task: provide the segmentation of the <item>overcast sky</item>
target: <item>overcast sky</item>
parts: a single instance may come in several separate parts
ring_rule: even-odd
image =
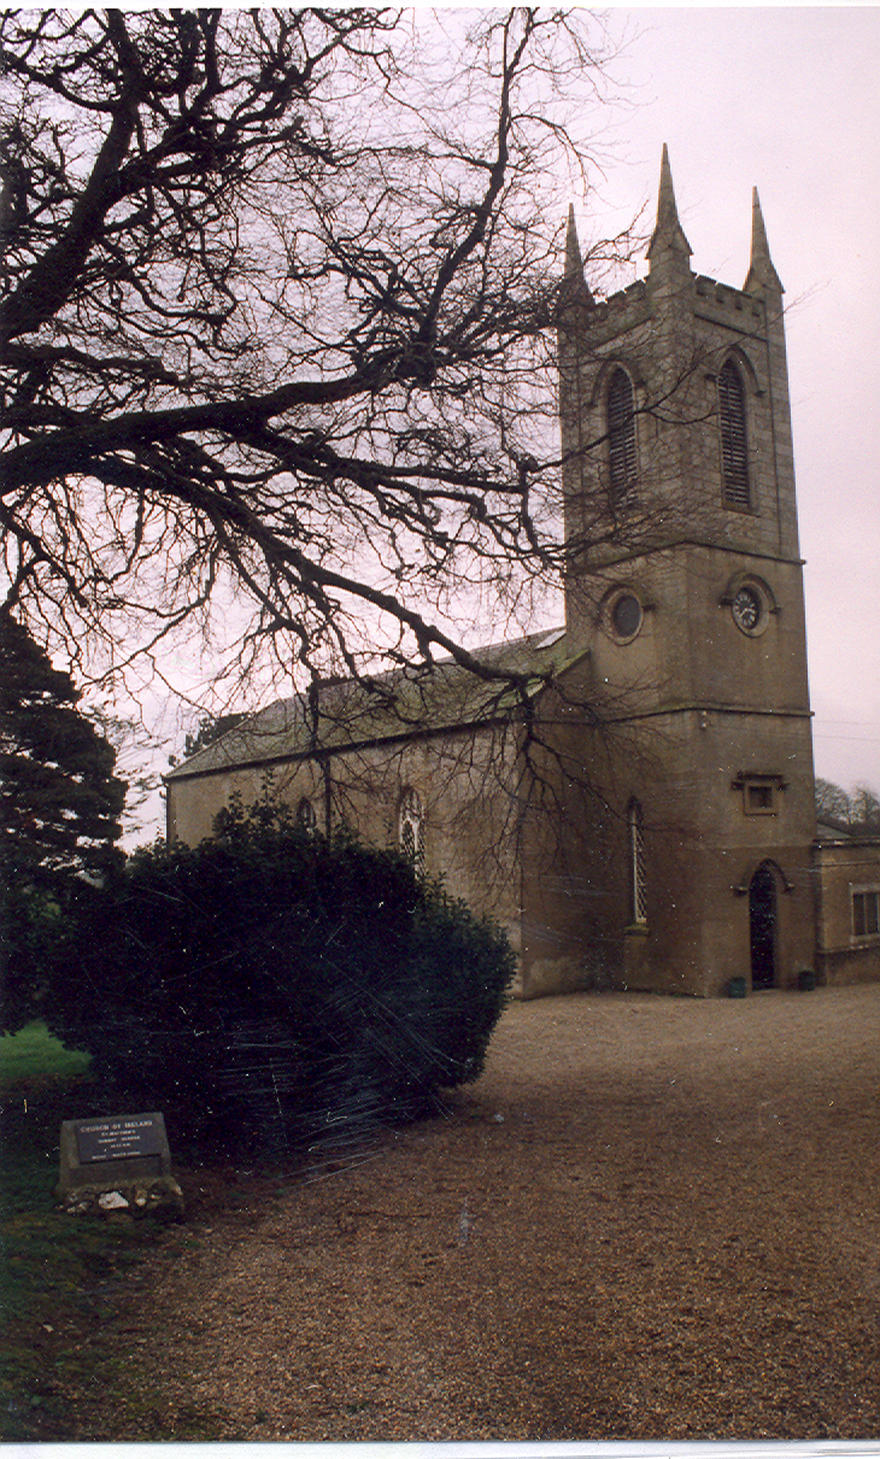
[[[848,786],[860,781],[880,788],[880,526],[878,455],[880,440],[880,110],[880,7],[647,9],[614,9],[612,26],[634,33],[614,72],[628,85],[626,109],[615,111],[603,192],[610,222],[620,222],[647,196],[654,204],[662,143],[669,147],[679,213],[693,252],[693,269],[741,287],[748,268],[752,185],[759,189],[772,255],[786,291],[788,348],[802,551],[805,569],[809,661],[816,774]]]

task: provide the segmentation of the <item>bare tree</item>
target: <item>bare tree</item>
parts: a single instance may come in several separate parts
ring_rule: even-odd
[[[61,635],[74,661],[100,644],[114,669],[175,631],[211,632],[237,677],[272,658],[285,672],[359,671],[372,660],[426,664],[439,649],[482,673],[450,626],[455,595],[504,602],[559,571],[561,547],[552,329],[559,297],[559,209],[549,184],[584,166],[583,141],[569,125],[604,88],[601,27],[589,16],[552,11],[445,13],[425,25],[415,12],[307,9],[278,11],[14,12],[3,17],[4,246],[2,535],[8,599],[31,622]],[[597,242],[591,260],[594,270],[618,250]]]
[[[871,787],[860,784],[855,787],[851,800],[851,824],[859,831],[869,834],[880,834],[880,798]]]
[[[817,776],[815,783],[815,797],[817,814],[820,819],[843,826],[849,824],[852,816],[852,799],[846,790],[834,783]]]
[[[828,780],[817,778],[815,784],[816,809],[819,817],[831,825],[858,834],[877,835],[880,831],[880,798],[872,788],[862,784],[856,785],[851,792]]]

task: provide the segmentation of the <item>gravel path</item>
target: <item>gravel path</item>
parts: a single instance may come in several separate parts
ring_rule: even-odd
[[[880,985],[712,1001],[586,994],[512,1006],[501,1019],[482,1080],[452,1097],[450,1115],[383,1136],[359,1163],[315,1167],[304,1181],[239,1176],[239,1195],[231,1203],[212,1172],[183,1173],[192,1209],[184,1238],[172,1237],[113,1304],[114,1348],[133,1376],[130,1401],[108,1410],[101,1364],[71,1401],[76,1439],[184,1438],[268,1440],[867,1439],[880,1432]]]

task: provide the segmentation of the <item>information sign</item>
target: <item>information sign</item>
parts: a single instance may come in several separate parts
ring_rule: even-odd
[[[160,1115],[148,1113],[135,1115],[98,1118],[76,1122],[76,1139],[80,1164],[163,1155],[165,1147],[164,1124]]]

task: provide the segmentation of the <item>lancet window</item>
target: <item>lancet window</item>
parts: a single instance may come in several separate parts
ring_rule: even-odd
[[[629,803],[627,819],[628,826],[630,885],[630,915],[632,923],[638,925],[645,925],[647,921],[647,885],[644,825],[642,807],[636,799]]]
[[[297,809],[297,819],[299,824],[302,829],[310,833],[316,830],[317,822],[316,814],[313,804],[307,797],[303,797],[299,802]]]
[[[401,850],[415,865],[420,866],[424,855],[424,819],[421,801],[417,793],[411,788],[406,788],[401,797],[399,815],[399,842]]]

